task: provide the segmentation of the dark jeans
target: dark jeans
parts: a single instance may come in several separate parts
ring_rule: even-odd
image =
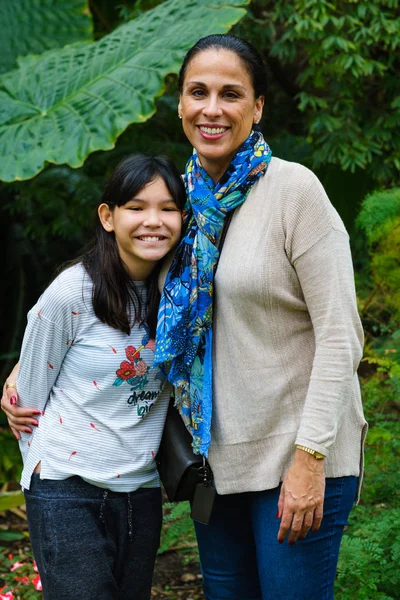
[[[318,533],[309,532],[305,539],[291,546],[285,541],[282,545],[276,541],[280,522],[276,517],[280,487],[268,491],[217,496],[210,522],[208,526],[195,522],[195,527],[199,548],[205,595],[208,600],[333,600],[333,587],[342,533],[355,498],[357,483],[357,477],[327,478],[323,520]]]
[[[40,480],[39,474],[33,473],[30,490],[25,492],[28,521],[33,551],[41,578],[45,600],[70,600],[75,597],[90,600],[150,600],[152,575],[159,542],[162,518],[161,488],[142,488],[129,494],[112,492],[89,484],[77,476],[60,481],[52,480]]]

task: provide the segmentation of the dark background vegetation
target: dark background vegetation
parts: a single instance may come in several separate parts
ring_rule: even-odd
[[[361,504],[355,509],[341,549],[336,595],[339,600],[388,600],[400,597],[400,538],[397,525],[400,518],[398,462],[400,442],[400,324],[400,133],[400,52],[399,48],[400,12],[398,0],[348,0],[329,2],[320,0],[254,0],[247,8],[247,14],[231,30],[254,43],[266,61],[270,86],[262,128],[275,156],[305,164],[317,173],[351,234],[359,307],[366,334],[365,356],[359,369],[365,409],[370,428],[366,448],[366,471]],[[49,165],[28,180],[0,182],[0,237],[2,244],[0,335],[0,382],[5,379],[18,357],[27,312],[47,284],[56,266],[79,252],[90,236],[94,208],[106,178],[123,155],[133,152],[167,153],[182,170],[191,152],[177,117],[176,68],[165,79],[164,92],[156,101],[156,113],[142,123],[133,123],[117,138],[113,150],[92,152],[77,170],[63,164]],[[24,48],[23,55],[74,42],[106,39],[111,32],[161,5],[168,11],[171,3],[158,0],[121,1],[117,0],[66,1],[57,4],[60,12],[63,4],[70,29],[64,36],[38,35],[47,45]],[[187,505],[166,506],[165,532],[160,552],[163,557],[179,552],[178,564],[197,564],[195,546]],[[0,511],[13,504],[14,513],[2,512],[3,518],[19,518],[15,500],[7,493],[15,488],[20,462],[17,445],[5,426],[4,414],[0,419]],[[14,586],[21,598],[38,597],[33,588],[16,582],[10,572],[10,538],[0,529],[0,568],[6,584]],[[177,575],[171,573],[171,586],[161,577],[158,597],[194,598],[198,592],[172,585]],[[24,27],[20,11],[15,25],[5,0],[0,0],[0,14],[9,18],[8,29]],[[53,0],[42,1],[44,23],[49,14],[57,18]],[[85,4],[87,21],[73,25],[72,15]],[[6,161],[6,151],[1,150],[3,132],[9,123],[7,116],[0,120],[0,156]],[[8,54],[1,70],[5,73],[16,67],[16,58]],[[0,78],[0,94],[8,90],[6,73],[3,85]],[[27,555],[28,550],[21,544],[14,551]],[[198,37],[207,32],[198,23]],[[26,566],[27,576],[32,577],[31,567]]]

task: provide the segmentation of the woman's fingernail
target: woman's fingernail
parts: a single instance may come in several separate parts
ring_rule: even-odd
[[[293,546],[295,543],[295,541],[291,540],[289,540],[289,545]]]
[[[276,514],[276,519],[279,519],[279,509]]]
[[[33,420],[32,423],[34,425],[37,427],[39,423],[37,422],[39,421]]]
[[[41,415],[41,411],[36,410],[32,413],[35,415]]]
[[[282,539],[283,540],[278,539],[278,543],[281,544],[285,541]]]
[[[17,398],[14,396],[13,395],[10,399],[10,403],[11,405],[15,405],[17,402]]]
[[[28,428],[24,428],[25,433],[31,434],[33,432]]]

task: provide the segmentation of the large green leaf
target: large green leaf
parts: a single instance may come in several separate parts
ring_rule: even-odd
[[[19,69],[2,76],[0,83],[0,179],[7,181],[29,179],[43,169],[46,162],[58,164],[64,163],[78,168],[92,151],[112,149],[118,136],[132,123],[146,121],[155,111],[154,99],[163,93],[163,82],[166,75],[178,71],[185,52],[198,38],[211,33],[224,33],[246,13],[244,7],[249,0],[169,0],[156,8],[125,24],[93,44],[67,47],[59,51],[52,51],[40,57],[23,59]]]
[[[40,54],[49,49],[62,47],[67,44],[92,41],[92,22],[87,0],[0,0],[0,22],[1,26],[0,47],[0,72],[8,71],[16,67],[17,57],[29,54]]]
[[[25,504],[25,500],[24,495],[21,491],[16,491],[12,492],[0,492],[0,511],[8,510]]]

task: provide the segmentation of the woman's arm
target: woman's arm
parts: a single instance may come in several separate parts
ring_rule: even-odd
[[[353,271],[348,237],[343,227],[333,228],[297,258],[293,264],[300,282],[307,307],[313,326],[315,338],[315,353],[308,391],[295,444],[305,446],[326,456],[334,442],[347,404],[351,398],[351,391],[356,371],[362,355],[363,335],[361,324],[357,311]],[[282,518],[278,539],[281,543],[288,533],[290,544],[306,536],[311,526],[314,531],[318,530],[322,519],[324,492],[324,460],[318,460],[302,450],[296,450],[295,458],[283,482],[277,513]]]
[[[6,414],[9,426],[17,440],[21,439],[19,431],[27,433],[32,433],[31,426],[37,426],[38,422],[34,417],[40,415],[40,411],[35,408],[22,408],[18,406],[18,393],[16,387],[19,363],[17,363],[7,378],[3,388],[3,394],[1,400],[1,407]],[[15,387],[7,387],[7,384]]]

